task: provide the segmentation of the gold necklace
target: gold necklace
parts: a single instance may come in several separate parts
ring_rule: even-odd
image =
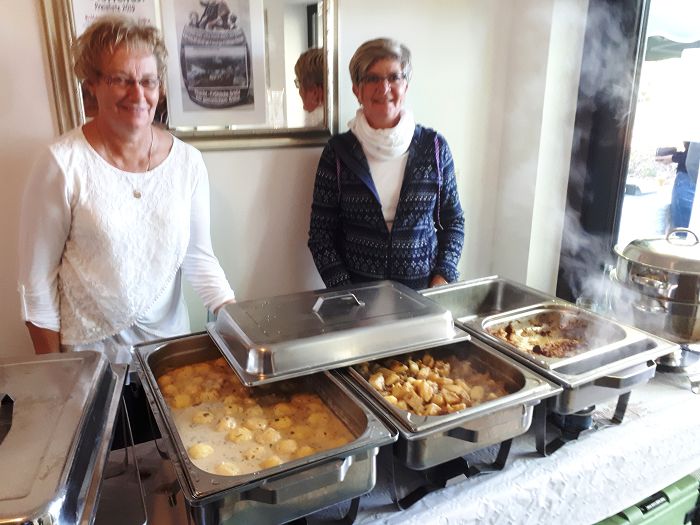
[[[101,138],[104,149],[112,164],[116,167],[118,163],[115,160],[105,139],[99,126],[96,127]],[[148,153],[147,164],[145,172],[150,171],[154,141],[154,135],[153,126],[150,127],[151,134],[151,138]],[[135,199],[140,199],[142,195],[140,191],[136,188],[133,188],[133,195]]]

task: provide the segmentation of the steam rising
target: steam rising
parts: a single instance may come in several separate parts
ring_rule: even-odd
[[[609,304],[608,292],[610,282],[606,274],[615,261],[611,249],[612,239],[606,234],[597,235],[586,232],[582,226],[580,214],[574,210],[581,209],[590,203],[591,195],[585,186],[587,168],[583,160],[587,155],[591,135],[597,134],[599,139],[604,130],[594,130],[592,122],[577,118],[573,147],[574,157],[577,161],[571,165],[568,197],[569,205],[566,212],[565,229],[563,233],[561,263],[564,273],[560,276],[568,285],[574,298],[584,298],[585,302],[594,304],[604,308]],[[593,115],[601,111],[613,112],[613,117],[621,124],[630,113],[630,94],[633,90],[634,78],[628,67],[628,62],[619,57],[632,57],[634,52],[619,23],[624,18],[623,5],[608,5],[604,8],[590,9],[588,15],[587,53],[582,62],[581,78],[579,88],[579,111]],[[616,135],[610,140],[620,140]]]

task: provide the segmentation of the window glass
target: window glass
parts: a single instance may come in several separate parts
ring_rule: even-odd
[[[649,13],[644,61],[641,70],[628,167],[626,177],[617,243],[624,246],[631,240],[663,236],[675,227],[688,227],[690,223],[700,156],[700,23],[700,3],[695,0],[651,0]]]

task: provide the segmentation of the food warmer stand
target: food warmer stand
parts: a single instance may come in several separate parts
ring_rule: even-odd
[[[501,442],[506,454],[510,439],[527,431],[532,420],[533,407],[561,390],[558,386],[480,342],[471,340],[471,336],[455,325],[451,314],[433,301],[397,283],[387,281],[357,286],[350,289],[313,291],[226,305],[204,334],[135,347],[135,354],[153,412],[195,523],[244,523],[254,514],[257,522],[280,523],[371,491],[376,477],[375,457],[380,447],[390,450],[394,459],[416,470],[430,470],[479,448]],[[256,390],[296,381],[317,392],[357,438],[346,446],[243,476],[220,476],[199,470],[188,457],[158,383],[158,377],[169,369],[223,355],[244,385]],[[373,394],[366,381],[345,367],[392,356],[409,355],[427,351],[466,356],[504,377],[510,385],[508,395],[461,412],[437,417],[413,417],[407,412],[391,408]],[[353,507],[346,518],[352,522]]]
[[[590,426],[590,415],[595,404],[618,399],[613,422],[622,422],[632,389],[649,381],[655,374],[655,360],[674,351],[676,344],[580,308],[570,303],[502,277],[492,276],[421,291],[423,295],[432,299],[452,312],[456,323],[475,337],[519,362],[562,387],[560,394],[550,398],[537,409],[535,416],[535,425],[538,451],[545,455],[552,452]],[[552,324],[574,322],[580,323],[591,330],[584,337],[585,349],[555,358],[524,349],[494,334],[500,331],[512,331],[526,327],[535,332],[558,327],[544,326],[540,320],[548,317],[554,320]],[[550,441],[547,432],[547,417],[563,426],[563,433]]]

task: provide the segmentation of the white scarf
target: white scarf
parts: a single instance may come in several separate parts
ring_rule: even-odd
[[[381,160],[388,160],[396,158],[402,155],[408,150],[415,131],[415,120],[411,110],[402,109],[400,119],[395,128],[377,129],[371,127],[367,121],[362,108],[358,108],[355,117],[348,122],[348,127],[358,139],[361,144],[366,155],[375,157]]]

